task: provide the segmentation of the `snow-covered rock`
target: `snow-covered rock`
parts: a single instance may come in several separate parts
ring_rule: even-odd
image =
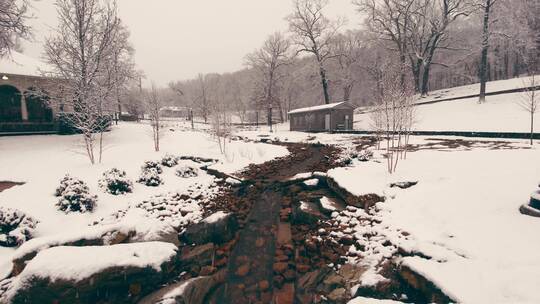
[[[177,249],[175,245],[169,243],[155,242],[122,244],[107,246],[87,246],[81,247],[63,246],[46,249],[38,253],[36,257],[29,262],[23,271],[11,282],[11,286],[4,296],[3,301],[15,303],[54,303],[55,301],[85,303],[95,303],[102,294],[107,294],[108,301],[117,302],[131,301],[146,294],[160,285],[166,278],[170,276],[175,268]]]
[[[231,213],[226,213],[220,211],[213,214],[196,224],[187,227],[185,231],[181,236],[181,240],[188,244],[204,244],[209,242],[218,243],[222,243],[232,239],[238,228],[238,222],[236,216]]]

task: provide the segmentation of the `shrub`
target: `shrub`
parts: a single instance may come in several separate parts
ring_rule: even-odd
[[[162,173],[162,169],[161,165],[157,162],[153,161],[145,161],[142,167],[141,166],[142,171],[145,171],[153,169],[155,170],[157,174],[161,174]]]
[[[19,246],[33,237],[33,233],[38,221],[18,210],[0,207],[0,246],[7,247],[12,247]]]
[[[357,157],[359,161],[366,162],[372,159],[373,155],[373,151],[366,149],[367,150],[363,150]]]
[[[161,163],[161,165],[168,167],[172,167],[177,165],[178,163],[178,158],[175,156],[168,154],[167,154],[162,158]]]
[[[162,179],[158,172],[156,168],[152,168],[148,169],[143,169],[140,176],[138,180],[138,182],[143,184],[147,186],[157,187],[163,183]]]
[[[185,167],[178,168],[176,171],[176,175],[183,178],[195,177],[198,176],[198,168],[193,167],[189,166],[183,166]]]
[[[60,185],[56,190],[55,195],[60,197],[56,205],[61,211],[67,212],[91,212],[95,207],[97,200],[97,196],[90,194],[88,186],[82,181],[67,175],[61,180]]]
[[[88,187],[86,185],[83,181],[76,178],[72,177],[68,174],[67,173],[61,181],[60,180],[60,185],[55,191],[55,196],[59,197],[60,196],[65,192],[69,185],[70,186],[75,185],[79,185],[80,187],[85,188],[87,192],[89,191]]]
[[[127,193],[131,193],[133,189],[133,184],[126,176],[126,172],[113,167],[112,169],[108,170],[103,173],[103,178],[99,182],[99,186],[106,192],[115,195],[119,195]]]

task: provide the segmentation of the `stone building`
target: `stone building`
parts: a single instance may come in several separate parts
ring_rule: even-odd
[[[40,61],[17,52],[13,52],[10,57],[0,58],[0,135],[4,134],[47,133],[54,133],[56,129],[55,122],[55,118],[57,113],[62,110],[62,106],[54,102],[47,96],[47,91],[53,90],[56,81],[50,78],[41,76],[41,70],[45,69],[45,65]]]
[[[353,118],[354,106],[348,102],[337,102],[318,106],[296,109],[289,112],[290,126],[290,131],[324,131],[347,130],[352,130],[353,126]]]

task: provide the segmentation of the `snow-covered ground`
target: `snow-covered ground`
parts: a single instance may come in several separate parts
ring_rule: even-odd
[[[530,132],[530,115],[520,105],[526,98],[526,93],[511,93],[499,95],[487,96],[485,103],[479,105],[477,97],[456,100],[444,101],[432,104],[417,105],[415,113],[415,124],[413,129],[423,131],[474,131],[497,132]],[[442,99],[463,97],[478,94],[479,90],[479,84],[470,85],[446,89],[430,92],[429,96],[417,99],[418,103],[430,102]],[[487,93],[523,88],[531,85],[532,76],[505,80],[487,82]],[[358,130],[373,130],[373,124],[369,113],[363,113],[354,115],[354,128]],[[535,130],[540,130],[540,122],[535,121]],[[536,76],[535,81],[537,86],[540,76]],[[363,107],[357,110],[365,110],[370,108]]]
[[[418,102],[426,102],[435,101],[439,99],[457,98],[460,97],[474,95],[479,93],[480,89],[480,83],[474,83],[476,84],[438,90],[430,92],[428,96],[424,97],[418,99]],[[504,80],[493,81],[487,82],[486,87],[486,93],[491,93],[510,90],[527,87],[530,86],[531,80],[532,77],[521,77],[519,78],[515,78]],[[538,74],[536,77],[537,86],[538,84]]]
[[[169,193],[185,193],[187,189],[198,187],[204,191],[213,187],[216,179],[200,169],[198,177],[182,178],[175,175],[175,168],[164,167],[162,176],[165,183],[158,187],[149,187],[135,182],[140,174],[143,162],[149,160],[159,161],[166,153],[178,156],[196,156],[220,160],[213,167],[227,173],[233,173],[252,163],[260,163],[288,154],[287,148],[259,143],[248,143],[241,141],[233,141],[227,144],[226,153],[221,155],[217,142],[206,132],[186,130],[181,127],[173,126],[164,131],[160,152],[154,152],[149,125],[130,123],[122,123],[105,135],[106,147],[101,164],[91,165],[80,146],[80,136],[41,135],[37,136],[0,137],[0,181],[18,181],[26,184],[0,192],[0,206],[18,209],[39,221],[35,233],[35,237],[53,237],[62,234],[88,230],[88,225],[103,218],[108,219],[110,215],[155,196]],[[88,184],[91,194],[98,195],[97,208],[91,213],[74,213],[66,214],[58,210],[55,205],[58,199],[53,194],[60,180],[66,173],[81,179]],[[116,196],[103,192],[97,185],[104,171],[114,167],[126,171],[128,178],[134,182],[133,193]],[[14,249],[0,248],[0,264],[8,263]],[[180,165],[198,165],[188,160],[182,161]]]
[[[519,214],[519,206],[528,201],[531,192],[536,189],[540,180],[540,146],[530,149],[526,144],[515,142],[507,144],[515,149],[494,149],[494,144],[485,142],[468,149],[463,148],[449,149],[441,145],[434,150],[425,150],[409,153],[407,160],[399,162],[397,174],[389,175],[386,171],[386,161],[380,156],[371,162],[355,162],[352,167],[330,170],[329,175],[351,192],[357,194],[375,193],[386,196],[386,202],[377,204],[379,211],[377,215],[382,222],[378,230],[384,234],[397,245],[413,252],[420,252],[433,258],[410,257],[404,258],[403,262],[432,280],[448,294],[463,303],[540,303],[540,296],[537,291],[540,266],[538,255],[540,251],[540,219]],[[389,184],[396,181],[418,181],[418,184],[408,189],[390,188]],[[412,234],[408,239],[395,237],[398,229]],[[430,141],[424,138],[416,138],[414,142],[421,144]]]
[[[478,98],[470,98],[416,106],[415,115],[416,115],[414,129],[422,131],[462,131],[511,132],[521,132],[525,133],[530,132],[530,115],[518,104],[526,98],[526,93],[510,93],[512,94],[495,95],[486,97],[486,102],[482,104],[478,104]],[[371,130],[373,125],[369,113],[355,115],[355,123],[354,128],[358,130]],[[540,122],[536,119],[535,126],[536,132],[540,132]]]
[[[412,252],[420,252],[433,258],[410,257],[404,258],[403,262],[435,282],[444,292],[463,303],[540,303],[540,296],[537,291],[540,268],[540,233],[540,219],[520,214],[519,206],[527,202],[532,192],[537,189],[540,182],[540,143],[536,142],[532,149],[525,140],[498,140],[451,137],[413,137],[411,143],[423,147],[415,152],[409,152],[406,160],[400,160],[396,174],[390,175],[386,172],[386,161],[382,156],[382,151],[375,151],[375,159],[369,162],[354,161],[352,166],[330,170],[328,175],[353,194],[359,195],[373,193],[385,196],[387,202],[376,204],[379,211],[374,215],[383,222],[373,229],[389,238],[393,243]],[[242,135],[257,139],[261,133],[272,138],[291,141],[332,143],[347,147],[360,137],[355,135],[293,132],[287,131],[285,125],[280,125],[277,132],[243,131]],[[400,181],[419,181],[409,189],[389,188],[390,183]],[[446,143],[460,139],[464,144],[449,148]],[[405,231],[410,235],[404,238],[400,231]],[[366,299],[358,299],[355,303],[364,303]],[[443,103],[431,105],[442,107]],[[455,122],[456,126],[460,124],[460,120]],[[497,125],[496,119],[491,125]],[[466,141],[475,141],[469,145]]]

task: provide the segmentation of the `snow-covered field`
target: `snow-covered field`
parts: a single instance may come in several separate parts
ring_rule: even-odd
[[[24,182],[25,184],[0,192],[0,206],[18,209],[39,221],[34,236],[52,238],[58,235],[88,230],[88,225],[103,218],[107,219],[118,210],[125,210],[131,205],[137,204],[154,196],[169,193],[184,193],[189,189],[199,188],[202,192],[214,187],[215,178],[200,169],[198,177],[182,178],[175,175],[175,168],[164,168],[162,176],[165,183],[158,187],[149,187],[135,182],[140,174],[143,162],[149,160],[159,161],[166,153],[178,156],[196,156],[220,160],[213,167],[227,173],[233,173],[252,163],[261,163],[288,154],[287,148],[265,144],[234,141],[228,144],[226,154],[221,154],[217,143],[207,132],[184,130],[177,126],[170,127],[164,132],[160,152],[154,152],[149,125],[133,123],[122,123],[105,135],[106,148],[103,155],[103,162],[92,166],[82,151],[78,135],[70,136],[48,135],[32,136],[0,137],[0,181],[9,181]],[[56,208],[55,204],[58,200],[54,192],[60,180],[66,173],[81,179],[89,185],[90,193],[98,196],[97,206],[94,212],[81,214],[77,212],[66,214]],[[133,193],[116,196],[103,192],[97,185],[104,171],[114,167],[126,171],[128,178],[134,182]],[[9,269],[9,261],[14,249],[1,248],[0,253],[0,264],[4,264],[1,273]],[[186,160],[178,164],[196,166],[194,162]],[[130,221],[137,222],[137,216]]]
[[[474,131],[497,132],[530,132],[530,115],[520,105],[526,98],[526,93],[512,93],[499,95],[487,96],[484,104],[478,104],[478,97],[447,101],[431,104],[420,105],[415,108],[415,124],[413,129],[421,131]],[[427,98],[419,98],[417,102],[423,102],[446,98],[472,95],[478,93],[479,84],[471,85],[431,92]],[[487,87],[489,92],[521,88],[528,84],[528,78],[516,78],[507,80],[488,82]],[[369,113],[354,115],[354,128],[358,130],[371,130],[373,125]],[[536,119],[535,126],[536,132],[540,132],[540,122]]]
[[[540,296],[537,292],[540,263],[538,256],[540,249],[540,219],[519,214],[519,206],[527,202],[532,191],[536,189],[540,180],[540,146],[530,149],[519,143],[509,144],[516,149],[492,149],[493,145],[486,143],[470,150],[460,149],[453,150],[442,148],[409,153],[407,159],[398,165],[398,172],[392,176],[387,174],[385,160],[379,157],[378,162],[355,163],[353,167],[334,169],[328,174],[354,194],[378,193],[387,197],[387,201],[376,206],[381,210],[377,215],[382,222],[379,230],[396,244],[413,252],[420,252],[433,258],[429,260],[419,257],[406,257],[403,262],[426,276],[438,285],[448,294],[464,303],[539,303]],[[388,187],[393,181],[418,181],[417,185],[405,190]],[[394,236],[397,229],[411,233],[409,241]]]

